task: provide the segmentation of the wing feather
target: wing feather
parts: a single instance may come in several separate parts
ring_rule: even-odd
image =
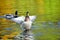
[[[13,21],[20,24],[24,21],[24,16],[20,16],[20,17],[10,19]]]
[[[24,21],[25,17],[26,16],[21,16],[19,17],[10,19],[13,21],[20,24]],[[34,21],[36,18],[36,16],[29,16],[31,21]]]

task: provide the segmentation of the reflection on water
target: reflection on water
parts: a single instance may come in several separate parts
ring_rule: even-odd
[[[54,23],[54,22],[35,22],[32,27],[31,30],[32,31],[31,34],[33,33],[35,35],[29,36],[32,37],[32,39],[35,39],[35,40],[48,40],[49,39],[49,40],[59,40],[60,39],[60,22]],[[17,37],[18,39],[24,37],[24,35],[22,34],[23,32],[22,31],[20,32],[21,29],[20,26],[18,24],[15,24],[13,25],[13,24],[11,24],[11,27],[8,28],[4,28],[3,30],[7,30],[7,31],[0,33],[1,37],[4,34],[5,36],[6,34],[10,34],[14,32],[17,32],[18,31],[18,33],[21,33],[21,34],[16,35],[15,37]],[[23,36],[21,37],[21,36]],[[22,33],[21,32],[22,32]],[[33,38],[34,37],[34,38]]]
[[[32,32],[34,35],[35,40],[58,40],[59,37],[60,39],[60,22],[57,22],[56,24],[53,22],[40,22],[38,23],[39,22],[35,23],[32,27]]]
[[[38,23],[34,23],[36,24],[32,26],[32,30],[34,34],[36,40],[49,40],[47,39],[52,40],[58,40],[59,37],[60,39],[60,22],[55,23],[53,22],[36,22]]]
[[[25,32],[23,32],[19,34],[14,37],[14,40],[34,40],[34,38],[32,32],[31,31],[29,32],[23,33]]]

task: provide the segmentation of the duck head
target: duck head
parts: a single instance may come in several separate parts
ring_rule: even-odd
[[[30,20],[29,16],[29,12],[26,12],[25,21],[29,21]]]

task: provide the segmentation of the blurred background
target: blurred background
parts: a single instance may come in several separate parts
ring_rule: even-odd
[[[37,16],[36,21],[35,20],[33,27],[32,25],[32,30],[34,34],[35,39],[38,40],[60,40],[60,0],[0,0],[0,16],[2,16],[6,14],[13,14],[13,16],[16,10],[18,11],[18,15],[21,16],[21,15],[25,15],[26,12],[29,11],[29,14],[32,15],[36,15]],[[14,22],[10,20],[5,20],[7,19],[0,18],[0,38],[3,38],[4,40],[7,39],[8,36],[10,38],[15,36],[20,33],[18,32],[21,32],[21,30],[19,26],[19,24],[17,24]]]

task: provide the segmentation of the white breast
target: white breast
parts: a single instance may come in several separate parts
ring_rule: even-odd
[[[22,25],[23,28],[26,29],[30,29],[32,25],[32,22],[30,21],[26,21],[28,22],[23,22]]]

